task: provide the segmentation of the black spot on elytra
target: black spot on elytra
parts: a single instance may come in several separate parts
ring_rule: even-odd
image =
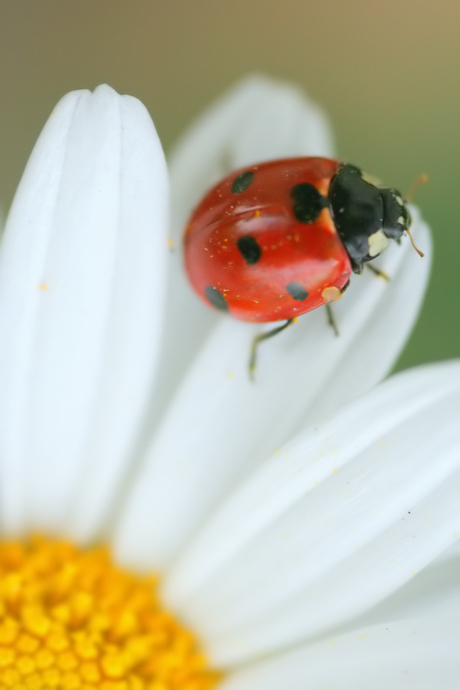
[[[293,187],[291,191],[291,196],[293,203],[293,208],[294,214],[298,221],[304,223],[311,223],[315,221],[323,208],[327,205],[327,201],[313,185],[308,183],[302,183]]]
[[[298,282],[293,282],[286,285],[286,289],[293,298],[298,301],[304,301],[308,297],[308,293]]]
[[[255,264],[259,260],[261,256],[261,250],[259,245],[253,237],[249,236],[244,236],[239,238],[237,242],[237,246],[243,257],[246,262],[251,265]]]
[[[224,296],[218,289],[212,286],[205,287],[205,294],[212,306],[221,311],[228,311],[228,306]]]
[[[251,184],[253,180],[254,176],[253,172],[248,171],[242,173],[236,177],[232,184],[231,191],[233,193],[240,193],[246,190]]]

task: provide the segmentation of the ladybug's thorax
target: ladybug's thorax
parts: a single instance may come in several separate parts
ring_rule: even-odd
[[[385,250],[389,243],[389,239],[398,239],[409,228],[411,220],[409,213],[398,191],[393,189],[380,188],[364,178],[360,170],[353,165],[343,164],[330,183],[329,200],[334,222],[352,262],[354,272],[362,273],[363,264],[375,258]]]

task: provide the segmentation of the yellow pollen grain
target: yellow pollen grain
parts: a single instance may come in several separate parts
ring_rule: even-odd
[[[7,688],[32,690],[212,690],[222,675],[209,668],[205,658],[192,634],[162,608],[156,593],[157,579],[153,577],[141,577],[117,568],[111,560],[107,549],[101,547],[81,550],[67,542],[35,537],[23,542],[0,542],[0,690]]]

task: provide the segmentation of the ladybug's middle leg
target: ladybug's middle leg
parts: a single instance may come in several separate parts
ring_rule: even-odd
[[[328,323],[330,327],[332,327],[333,330],[336,336],[339,336],[339,332],[334,318],[332,309],[329,303],[325,304],[327,315]]]
[[[278,326],[271,330],[263,333],[255,337],[253,340],[251,347],[249,363],[249,376],[251,381],[254,381],[254,374],[256,366],[257,348],[259,343],[272,337],[276,335],[284,330],[294,322],[294,317],[286,321],[282,326]]]

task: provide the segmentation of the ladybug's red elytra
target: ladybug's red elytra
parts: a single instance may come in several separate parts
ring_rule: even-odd
[[[230,174],[207,193],[192,214],[185,233],[185,265],[191,284],[202,299],[214,308],[243,320],[253,322],[270,322],[287,320],[286,324],[260,336],[259,340],[280,331],[296,317],[339,298],[348,286],[352,272],[361,274],[364,264],[380,255],[387,247],[390,239],[398,240],[410,227],[411,217],[398,190],[377,187],[355,166],[327,158],[303,157],[279,160],[248,166]],[[251,365],[253,369],[255,352],[254,345]]]

